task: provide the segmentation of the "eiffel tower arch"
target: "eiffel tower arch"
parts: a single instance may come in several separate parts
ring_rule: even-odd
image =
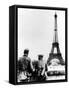
[[[59,45],[58,38],[57,25],[57,16],[56,12],[54,16],[55,20],[55,24],[54,35],[54,39],[52,45],[51,53],[49,55],[49,59],[48,57],[47,64],[50,65],[51,65],[51,63],[53,59],[58,60],[58,62],[56,61],[57,64],[64,65],[65,64],[61,53],[60,50]],[[56,49],[56,53],[55,51]]]

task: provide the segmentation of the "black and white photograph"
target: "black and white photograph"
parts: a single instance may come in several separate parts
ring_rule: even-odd
[[[34,9],[22,8],[18,8],[18,59],[17,64],[18,62],[17,78],[17,82],[42,82],[52,80],[65,80],[65,48],[65,11],[57,10],[46,10]]]
[[[10,59],[10,70],[9,68],[10,76],[10,80],[11,84],[14,80],[14,84],[18,84],[41,83],[54,82],[67,81],[67,9],[65,8],[48,7],[32,6],[20,6],[16,5],[11,8],[10,6],[11,13],[10,11],[10,18],[12,26],[11,25],[10,30],[11,28],[10,37],[12,32],[13,36],[14,37],[10,39],[12,40],[13,38],[13,43],[14,44],[10,43],[11,48]],[[12,76],[13,80],[11,78]],[[12,57],[11,55],[12,52]],[[13,76],[12,74],[13,71]],[[13,11],[14,9],[14,13]],[[11,14],[12,12],[12,16]],[[13,19],[12,17],[13,15]],[[13,21],[13,25],[12,23]],[[14,46],[11,46],[12,45]]]

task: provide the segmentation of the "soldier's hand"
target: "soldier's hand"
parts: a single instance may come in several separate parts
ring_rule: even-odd
[[[33,73],[35,70],[36,69],[33,69]]]
[[[41,77],[42,76],[45,74],[41,73]]]

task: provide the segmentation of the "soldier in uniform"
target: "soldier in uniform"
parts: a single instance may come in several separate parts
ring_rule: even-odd
[[[38,80],[42,81],[46,80],[45,71],[45,63],[43,59],[43,55],[38,55]]]
[[[26,78],[28,80],[29,79],[28,76],[32,73],[33,69],[32,63],[30,58],[28,57],[29,51],[30,50],[26,49],[25,48],[23,57],[20,58],[18,62],[18,67],[20,78],[19,76],[20,81],[24,81],[25,80],[26,82]],[[22,75],[22,76],[21,77],[21,75]]]

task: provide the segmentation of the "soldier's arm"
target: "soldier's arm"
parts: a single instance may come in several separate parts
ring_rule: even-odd
[[[45,63],[43,66],[43,70],[41,74],[43,76],[45,72]]]
[[[34,71],[33,65],[31,59],[29,59],[30,61],[30,65],[32,70]]]

